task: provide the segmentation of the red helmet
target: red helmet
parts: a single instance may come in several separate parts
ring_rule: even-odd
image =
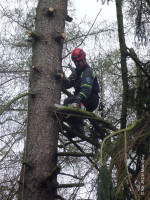
[[[82,49],[78,48],[75,48],[72,52],[71,59],[72,57],[72,61],[78,61],[84,59],[85,59],[86,54],[85,53]]]

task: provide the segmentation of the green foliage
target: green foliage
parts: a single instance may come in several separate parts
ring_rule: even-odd
[[[103,165],[101,168],[99,175],[98,173],[97,184],[97,200],[117,200],[117,199],[114,188],[113,189],[112,179],[108,170],[106,166]]]

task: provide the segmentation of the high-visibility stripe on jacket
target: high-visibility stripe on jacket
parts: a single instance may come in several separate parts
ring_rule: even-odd
[[[63,81],[63,86],[65,89],[69,89],[69,88],[73,87],[75,88],[75,92],[74,95],[79,95],[81,99],[87,100],[85,99],[89,98],[92,93],[97,94],[101,91],[100,90],[97,78],[95,73],[91,67],[87,64],[83,67],[82,71],[81,69],[80,71],[76,70],[76,74],[72,74],[68,79]]]

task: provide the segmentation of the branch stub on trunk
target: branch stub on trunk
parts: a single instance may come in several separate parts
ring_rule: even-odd
[[[31,37],[35,39],[36,40],[41,40],[43,37],[41,34],[30,30],[29,32],[28,30],[28,35],[27,33],[28,37]]]
[[[32,66],[32,69],[37,72],[39,73],[40,72],[38,68],[36,66]]]
[[[51,17],[54,13],[55,9],[53,7],[49,7],[48,12],[50,16],[51,14]]]
[[[71,22],[72,22],[73,18],[68,15],[66,17],[66,21]]]
[[[54,40],[59,43],[60,43],[66,38],[66,34],[64,33],[57,33],[59,32],[53,34],[53,36]]]

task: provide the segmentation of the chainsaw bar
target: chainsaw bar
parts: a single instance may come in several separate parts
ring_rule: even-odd
[[[65,108],[69,107],[73,108],[77,108],[77,103],[71,103],[73,104],[69,104],[66,106],[59,104],[55,104],[53,105],[57,108]],[[86,110],[85,106],[82,104],[81,103],[81,108],[79,109]]]
[[[53,105],[57,108],[64,108],[69,107],[76,108],[77,107],[77,103],[71,103],[73,104],[69,104],[66,106],[59,104],[55,104]]]
[[[68,107],[60,104],[55,104],[53,105],[57,108],[63,108]]]

